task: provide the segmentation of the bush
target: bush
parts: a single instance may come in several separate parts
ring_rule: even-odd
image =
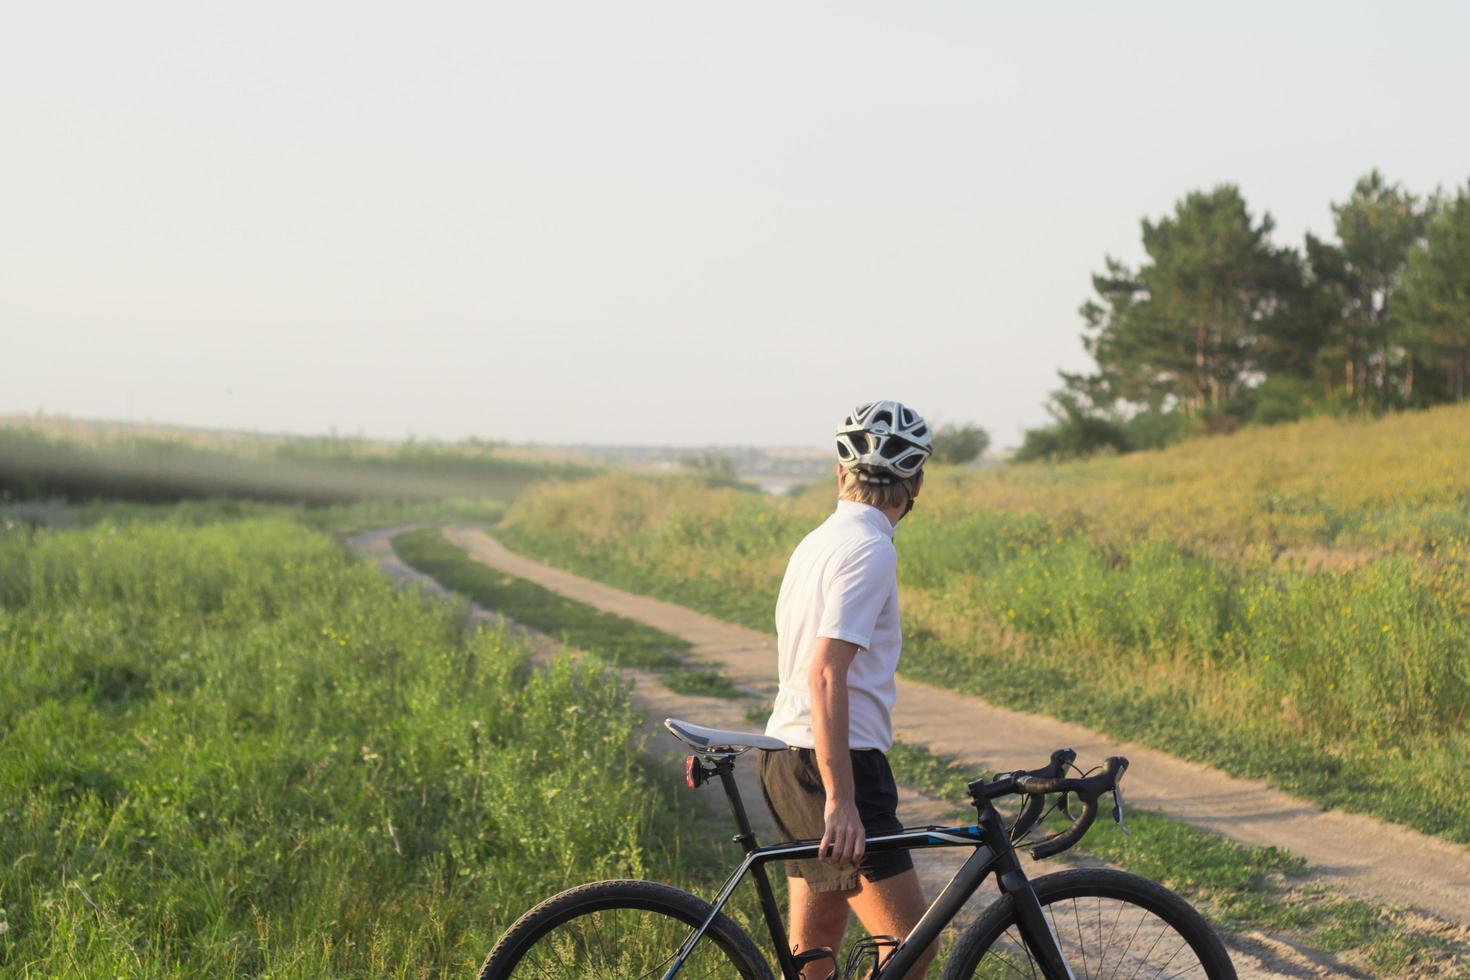
[[[1022,445],[1013,456],[1014,461],[1059,460],[1080,458],[1105,451],[1126,452],[1130,447],[1125,430],[1119,423],[1085,407],[1077,397],[1064,391],[1054,394],[1049,410],[1055,420],[1051,425],[1026,431]]]
[[[1129,417],[1122,425],[1127,446],[1129,451],[1161,449],[1187,438],[1190,432],[1189,421],[1183,413],[1176,411],[1146,410]]]
[[[1254,405],[1249,416],[1252,423],[1260,425],[1269,425],[1300,420],[1310,413],[1312,391],[1306,383],[1289,377],[1271,377],[1252,390]]]
[[[969,463],[980,457],[990,445],[990,435],[978,425],[968,424],[964,425],[946,424],[935,430],[933,441],[933,460],[939,464],[960,465]]]

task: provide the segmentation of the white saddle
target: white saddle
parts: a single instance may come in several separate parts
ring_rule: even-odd
[[[678,739],[700,754],[738,754],[753,748],[767,750],[783,750],[788,748],[788,744],[777,738],[761,734],[714,729],[668,717],[663,724]]]

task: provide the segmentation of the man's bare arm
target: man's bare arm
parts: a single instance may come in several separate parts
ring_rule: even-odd
[[[817,638],[808,680],[812,709],[812,723],[815,746],[815,757],[826,791],[825,824],[819,850],[824,859],[840,864],[857,864],[865,852],[865,832],[856,808],[849,738],[849,708],[847,678],[851,664],[861,648],[849,642],[832,638]]]

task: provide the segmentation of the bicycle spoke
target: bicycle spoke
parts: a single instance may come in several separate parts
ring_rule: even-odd
[[[1114,977],[1118,975],[1118,970],[1126,966],[1128,955],[1133,951],[1133,944],[1148,917],[1147,911],[1140,908],[1138,912],[1138,919],[1130,936],[1127,944],[1120,954],[1119,965],[1114,971]],[[1120,912],[1122,907],[1120,902]]]
[[[1204,975],[1204,969],[1188,940],[1158,915],[1132,902],[1099,895],[1088,895],[1049,902],[1043,908],[1059,948],[1081,980],[1165,980]],[[979,963],[975,977],[1041,977],[1039,965],[1014,924],[998,936]]]
[[[1187,947],[1187,943],[1181,939],[1179,944],[1164,963],[1154,975],[1155,980],[1161,976],[1181,950]]]
[[[1138,965],[1130,976],[1129,980],[1133,980],[1141,969],[1148,963],[1154,950],[1163,937],[1163,933],[1158,933],[1148,951],[1140,961]]]
[[[1090,974],[1087,967],[1087,961],[1085,945],[1085,941],[1082,935],[1082,928],[1077,900],[1073,899],[1071,903],[1074,917],[1077,924],[1078,936],[1078,947],[1082,957],[1084,972],[1084,980],[1090,980]]]
[[[997,954],[993,960],[987,958],[983,972],[983,976],[994,976],[996,967],[1003,967],[1010,974],[1034,980],[1039,980],[1036,962],[1020,937],[1007,930],[1002,937],[1009,940],[1019,953],[1026,968],[1024,973],[1007,954]]]
[[[1108,949],[1112,947],[1112,939],[1116,934],[1118,922],[1120,921],[1125,906],[1119,903],[1106,940],[1103,939],[1101,931],[1101,903],[1099,899],[1099,942],[1102,952],[1101,958],[1099,962],[1098,971],[1100,980],[1103,976],[1102,968],[1105,961]]]

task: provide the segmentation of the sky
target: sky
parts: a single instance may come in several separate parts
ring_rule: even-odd
[[[1331,233],[1330,206],[1373,166],[1418,193],[1464,185],[1469,175],[1470,5],[1459,3],[1012,4],[855,2],[207,3],[12,3],[0,20],[0,410],[282,432],[559,443],[819,446],[854,403],[898,397],[936,422],[979,423],[1004,447],[1040,421],[1058,370],[1085,369],[1077,311],[1106,255],[1139,261],[1139,219],[1161,217],[1184,193],[1231,181],[1276,222],[1278,244]]]

